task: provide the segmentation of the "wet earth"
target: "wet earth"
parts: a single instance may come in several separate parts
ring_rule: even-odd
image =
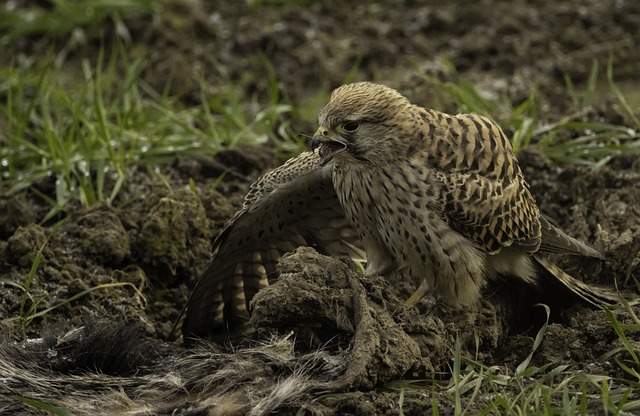
[[[427,304],[408,309],[401,304],[409,289],[375,277],[362,277],[351,264],[302,248],[281,261],[279,282],[257,294],[254,300],[255,341],[231,347],[205,343],[189,349],[168,340],[199,274],[208,264],[213,239],[236,210],[253,179],[283,161],[273,145],[239,146],[212,156],[176,160],[158,168],[169,186],[145,165],[131,166],[122,190],[112,205],[70,206],[59,226],[43,221],[50,207],[41,195],[54,196],[54,178],[37,184],[34,189],[0,197],[0,316],[4,340],[1,356],[22,358],[0,362],[2,374],[12,374],[10,388],[0,391],[0,409],[28,413],[35,410],[15,400],[17,396],[31,397],[81,414],[131,412],[166,414],[265,414],[278,408],[282,414],[295,414],[302,408],[309,414],[398,414],[399,380],[421,380],[424,386],[449,382],[455,348],[487,366],[499,366],[512,373],[527,356],[545,315],[543,307],[518,308],[513,294],[524,290],[501,281],[489,289],[480,309],[462,313]],[[395,2],[348,6],[336,1],[254,5],[199,2],[165,4],[157,16],[124,16],[131,35],[130,56],[146,59],[144,79],[161,91],[169,71],[174,74],[171,93],[188,103],[198,102],[203,76],[211,94],[236,84],[240,99],[268,104],[268,77],[275,77],[284,98],[311,115],[320,109],[332,89],[347,80],[371,80],[399,89],[417,104],[455,112],[454,102],[442,96],[425,77],[445,82],[464,78],[482,87],[486,93],[522,102],[533,87],[538,91],[539,118],[550,123],[579,110],[584,120],[632,126],[617,102],[603,92],[588,109],[577,108],[566,89],[566,76],[577,85],[585,84],[594,59],[604,63],[613,58],[616,79],[635,108],[640,108],[640,2],[583,0],[569,4],[540,0],[477,3]],[[570,274],[589,282],[633,291],[640,272],[640,156],[621,154],[596,170],[589,166],[561,165],[549,160],[535,144],[519,152],[520,163],[537,203],[550,221],[604,253],[605,260],[558,257],[553,260]],[[601,356],[622,345],[606,313],[569,301],[556,304],[542,343],[532,358],[531,365],[568,365],[569,374],[584,372],[619,377],[620,368]],[[405,388],[402,393],[404,414],[424,414],[437,404],[442,415],[454,413],[453,399],[443,394],[432,396],[429,389]],[[70,52],[67,65],[95,55],[96,41],[110,29],[87,29],[88,41]],[[11,53],[37,54],[43,51],[36,38],[18,39]],[[295,119],[291,128],[308,135],[314,131],[314,123]],[[469,409],[481,408],[486,400],[481,392]],[[621,311],[616,315],[622,324],[633,319]],[[104,399],[100,405],[91,404],[97,394]]]

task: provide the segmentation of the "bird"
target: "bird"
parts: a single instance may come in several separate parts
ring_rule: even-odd
[[[616,303],[618,293],[587,284],[571,276],[545,258],[541,253],[559,253],[604,258],[599,251],[565,233],[542,216],[522,172],[512,145],[501,128],[487,117],[475,114],[452,115],[413,104],[399,92],[384,85],[368,82],[356,82],[334,89],[327,105],[318,114],[318,128],[312,138],[311,148],[265,174],[252,184],[241,209],[234,215],[214,242],[212,260],[202,275],[188,302],[183,331],[184,337],[205,337],[226,336],[246,329],[250,314],[250,301],[257,292],[277,279],[277,261],[286,253],[300,246],[312,246],[321,254],[349,257],[366,262],[365,275],[384,275],[390,282],[411,281],[417,289],[404,303],[412,306],[429,294],[443,304],[458,308],[471,307],[478,303],[483,288],[493,279],[509,277],[535,285],[543,273],[547,273],[582,299],[596,306]]]

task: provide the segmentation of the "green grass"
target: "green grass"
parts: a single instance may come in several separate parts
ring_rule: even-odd
[[[522,102],[515,105],[508,97],[490,98],[474,85],[459,77],[455,83],[443,82],[422,74],[425,81],[433,85],[447,98],[454,101],[458,111],[465,113],[471,112],[487,116],[498,122],[511,138],[515,152],[534,143],[553,161],[563,164],[586,165],[596,169],[610,161],[613,157],[623,154],[640,154],[640,119],[614,81],[613,70],[613,63],[610,59],[607,66],[606,83],[609,92],[630,125],[618,125],[603,121],[594,116],[594,109],[599,83],[599,63],[594,61],[587,83],[581,91],[566,77],[567,90],[575,109],[572,113],[564,115],[553,121],[541,120],[538,115],[537,91],[531,88],[527,98]]]
[[[396,381],[385,387],[399,392],[398,403],[401,409],[409,391],[423,392],[431,396],[432,415],[453,413],[457,415],[568,415],[615,414],[637,414],[640,410],[640,400],[636,393],[640,385],[638,355],[640,347],[629,340],[628,335],[640,331],[640,321],[629,304],[624,304],[623,313],[634,318],[632,324],[623,325],[618,322],[614,313],[607,311],[622,345],[599,358],[599,362],[610,361],[629,377],[616,378],[606,375],[585,373],[571,369],[569,365],[548,363],[539,367],[531,364],[532,356],[543,341],[548,325],[543,325],[532,342],[530,353],[513,371],[503,366],[488,366],[463,354],[459,339],[452,354],[451,375],[449,382],[435,382],[431,380]]]
[[[142,59],[131,58],[126,48],[131,39],[122,15],[156,15],[165,3],[159,0],[121,0],[114,2],[91,0],[76,2],[57,0],[49,10],[35,5],[4,11],[0,15],[0,44],[8,44],[24,36],[42,36],[42,42],[62,43],[58,51],[40,52],[37,60],[17,58],[0,65],[0,116],[6,123],[0,134],[0,193],[11,194],[29,188],[52,206],[44,222],[68,209],[70,202],[90,206],[98,202],[113,203],[125,183],[129,165],[143,163],[153,166],[171,161],[177,156],[210,155],[239,143],[272,143],[280,154],[290,155],[301,151],[303,139],[291,131],[290,122],[295,119],[309,121],[315,117],[303,107],[294,106],[280,93],[275,73],[267,59],[263,59],[268,79],[269,102],[248,101],[238,93],[240,87],[228,79],[223,90],[213,95],[208,93],[205,81],[201,80],[200,103],[186,104],[171,94],[172,75],[168,74],[165,86],[159,92],[143,80],[147,63]],[[586,87],[582,92],[567,78],[567,89],[577,110],[554,121],[539,120],[537,94],[533,88],[525,101],[515,104],[505,97],[488,98],[474,85],[460,78],[454,83],[443,83],[425,76],[425,81],[433,84],[463,112],[474,112],[495,118],[511,136],[516,151],[535,143],[553,160],[560,163],[583,164],[597,168],[622,153],[640,153],[640,121],[613,80],[613,65],[609,63],[606,76],[610,92],[631,122],[625,126],[589,119],[587,115],[595,100],[599,77],[599,64],[595,62]],[[81,35],[105,26],[114,28],[94,60],[84,59],[74,68],[66,63],[67,55]],[[40,192],[36,184],[52,180],[55,190],[53,195]],[[357,62],[345,78],[353,78],[358,68]],[[219,69],[219,75],[224,78],[224,70]]]
[[[272,102],[255,114],[247,110],[255,107],[241,102],[235,86],[231,85],[219,95],[207,96],[203,83],[200,105],[187,106],[169,94],[171,79],[163,91],[156,91],[140,78],[145,64],[140,60],[129,61],[122,44],[118,43],[107,57],[104,47],[100,49],[95,65],[83,59],[80,73],[71,76],[57,69],[52,56],[27,68],[14,64],[0,68],[0,95],[6,96],[6,101],[0,104],[0,116],[8,123],[0,138],[5,144],[0,149],[0,192],[11,195],[28,187],[50,203],[51,210],[45,221],[65,209],[70,202],[78,202],[87,207],[99,202],[112,203],[127,177],[127,169],[133,162],[155,165],[172,161],[176,156],[213,155],[222,149],[241,143],[260,143],[273,142],[283,153],[300,151],[299,142],[289,130],[287,118],[294,108],[281,102],[274,80],[270,83]],[[40,193],[33,185],[50,179],[55,181],[55,197]]]

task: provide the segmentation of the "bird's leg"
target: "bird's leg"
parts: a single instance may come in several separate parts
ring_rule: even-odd
[[[420,302],[429,292],[430,286],[427,281],[427,279],[423,279],[420,285],[413,293],[404,303],[407,306],[413,306]]]

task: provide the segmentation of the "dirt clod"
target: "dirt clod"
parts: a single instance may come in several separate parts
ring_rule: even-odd
[[[152,207],[142,222],[140,232],[137,238],[137,254],[144,263],[160,268],[174,275],[183,273],[191,268],[193,263],[208,257],[211,249],[210,243],[209,222],[201,201],[191,190],[178,190],[173,193],[162,198]]]
[[[14,234],[7,240],[8,245],[6,251],[10,262],[20,267],[26,268],[30,266],[34,263],[38,252],[42,247],[46,240],[46,234],[44,228],[36,224],[30,224],[24,227],[18,227]]]
[[[401,378],[412,369],[433,376],[434,368],[428,360],[432,358],[438,363],[443,354],[448,355],[448,348],[430,350],[429,358],[423,358],[419,344],[404,331],[400,321],[395,321],[392,312],[403,307],[400,301],[392,295],[378,303],[367,296],[367,291],[377,289],[390,294],[388,284],[382,279],[364,277],[338,259],[318,255],[312,248],[300,248],[280,261],[281,276],[275,284],[259,292],[254,298],[251,322],[255,327],[268,333],[276,329],[282,331],[295,331],[310,342],[320,345],[342,341],[343,347],[348,346],[347,369],[341,377],[324,385],[329,390],[369,389],[378,384]],[[436,335],[437,326],[433,328],[423,327],[432,336],[446,336],[446,333]],[[419,320],[415,310],[412,319]]]
[[[77,219],[64,228],[65,239],[70,240],[76,240],[79,248],[84,256],[91,257],[99,262],[116,265],[120,263],[126,258],[130,256],[130,242],[129,237],[114,209],[103,205],[99,205],[85,213],[81,214]]]
[[[13,234],[18,227],[25,226],[34,222],[35,220],[35,214],[28,202],[26,197],[26,193],[21,193],[7,197],[0,197],[0,238],[5,239]]]

